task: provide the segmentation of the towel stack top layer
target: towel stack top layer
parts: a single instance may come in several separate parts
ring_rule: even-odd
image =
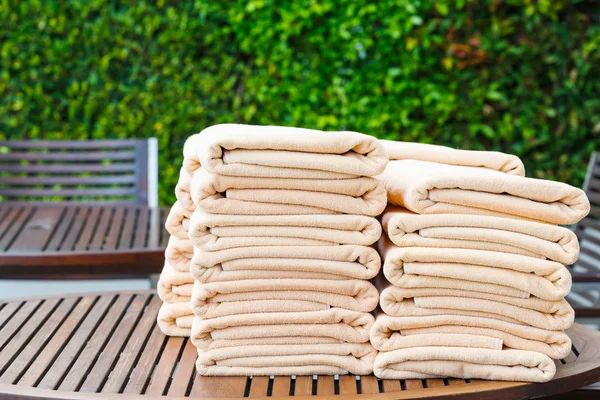
[[[191,136],[184,145],[184,166],[189,173],[193,173],[201,166],[211,173],[242,177],[258,177],[318,179],[335,179],[359,176],[374,176],[384,171],[388,161],[388,154],[376,138],[355,132],[324,132],[316,130],[286,127],[222,124],[210,127],[198,134]]]
[[[375,138],[355,132],[324,132],[307,129],[226,124],[211,127],[189,138],[184,145],[184,162],[176,192],[178,201],[166,226],[181,240],[185,235],[193,245],[192,256],[169,252],[178,266],[188,265],[194,281],[189,304],[194,315],[191,332],[191,341],[198,349],[197,371],[203,375],[338,374],[370,374],[376,352],[369,342],[369,332],[375,318],[369,313],[378,305],[379,295],[374,285],[368,281],[380,271],[381,259],[372,245],[381,237],[381,224],[373,217],[381,214],[387,203],[384,185],[373,177],[384,171],[388,158],[386,151]]]
[[[575,223],[589,213],[589,202],[583,192],[566,184],[524,177],[523,164],[514,156],[493,152],[474,152],[427,145],[384,141],[391,160],[384,172],[377,177],[386,187],[389,203],[381,220],[385,234],[377,245],[384,260],[383,273],[377,280],[382,310],[371,330],[371,342],[380,352],[374,363],[375,374],[383,379],[400,379],[443,377],[474,378],[543,382],[553,378],[556,369],[551,358],[562,358],[569,354],[572,342],[563,331],[573,323],[574,312],[564,298],[571,288],[571,277],[564,265],[575,261],[580,253],[577,239],[570,230],[555,225]]]
[[[582,190],[560,182],[523,177],[483,168],[467,167],[412,160],[396,160],[390,162],[384,173],[378,177],[387,190],[389,203],[420,214],[465,214],[495,216],[533,220],[553,224],[572,224],[579,221],[589,213],[590,205],[586,195]]]

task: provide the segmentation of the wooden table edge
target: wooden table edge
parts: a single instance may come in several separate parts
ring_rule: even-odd
[[[358,398],[367,399],[386,400],[416,398],[430,398],[435,399],[452,397],[463,399],[479,399],[485,393],[494,392],[495,397],[510,393],[510,398],[522,398],[538,397],[542,395],[554,395],[578,389],[600,380],[600,333],[590,328],[577,324],[571,328],[574,337],[586,339],[586,345],[581,348],[582,351],[576,361],[561,366],[556,378],[546,383],[536,383],[476,381],[466,384],[424,388],[394,392],[371,394],[324,395],[310,396],[322,399],[336,399],[345,400]],[[151,400],[165,399],[164,396],[134,396],[126,394],[100,393],[62,392],[8,384],[0,384],[0,398],[45,399],[120,399],[147,398]],[[1,303],[41,300],[47,300],[53,297],[67,298],[82,297],[91,297],[107,295],[139,295],[156,294],[156,290],[130,290],[132,291],[78,293],[59,296],[48,296],[26,297],[2,300]],[[262,396],[261,399],[282,399],[283,397]],[[165,397],[174,399],[184,399],[185,397]]]
[[[47,300],[58,297],[62,299],[70,298],[87,297],[93,297],[107,295],[144,295],[149,294],[158,295],[156,289],[147,289],[145,290],[134,289],[130,290],[125,290],[116,292],[108,290],[108,291],[87,292],[81,293],[71,293],[56,295],[48,295],[32,296],[8,298],[0,298],[0,303],[5,303],[29,301],[42,300]]]

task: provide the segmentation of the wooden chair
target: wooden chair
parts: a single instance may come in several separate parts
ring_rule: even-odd
[[[572,292],[567,298],[576,311],[576,315],[581,318],[595,318],[600,317],[600,153],[594,152],[591,156],[583,188],[591,202],[591,210],[588,216],[577,224],[574,229],[580,243],[580,256],[577,262],[569,267],[574,281]]]
[[[153,138],[146,140],[53,141],[0,141],[0,257],[0,278],[30,278],[147,277],[150,273],[159,273],[164,262],[163,254],[168,236],[163,228],[168,209],[157,208],[157,140]]]
[[[600,282],[600,153],[594,152],[591,157],[588,168],[583,188],[589,198],[591,205],[591,210],[588,216],[577,224],[574,231],[579,239],[581,251],[579,260],[575,264],[570,267],[575,282]]]
[[[7,201],[40,201],[83,202],[98,201],[108,203],[125,203],[157,207],[157,138],[136,140],[62,141],[0,141],[0,199]]]

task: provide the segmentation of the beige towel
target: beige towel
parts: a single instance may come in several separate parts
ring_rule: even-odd
[[[554,363],[548,356],[536,352],[510,349],[500,350],[483,348],[449,347],[432,346],[434,347],[418,347],[402,349],[379,353],[375,359],[373,369],[376,376],[382,379],[422,379],[451,377],[465,379],[485,379],[507,381],[544,382],[551,380],[556,372],[556,367]]]
[[[194,173],[191,186],[192,200],[205,211],[216,214],[249,215],[315,214],[341,213],[374,216],[380,215],[387,203],[387,195],[382,183],[372,177],[361,177],[345,179],[296,179],[266,178],[231,176],[210,173],[203,168]]]
[[[165,223],[165,228],[171,235],[176,237],[180,239],[189,239],[189,222],[192,215],[192,211],[185,209],[178,201],[173,204],[167,217]]]
[[[180,176],[175,188],[176,197],[179,202],[184,208],[188,210],[193,211],[196,207],[191,195],[191,189],[192,175],[188,172],[182,167],[180,171]]]
[[[381,261],[377,252],[371,247],[351,245],[341,245],[339,246],[272,246],[237,248],[208,252],[195,248],[191,266],[191,272],[195,279],[202,282],[247,279],[298,277],[313,277],[317,279],[337,277],[343,278],[370,279],[377,275],[381,265]]]
[[[401,247],[417,247],[456,248],[486,250],[519,254],[541,258],[546,258],[567,265],[573,264],[577,260],[579,253],[579,245],[576,235],[569,229],[552,225],[529,221],[489,216],[449,214],[423,215],[413,213],[405,209],[389,205],[382,217],[382,224],[384,229],[393,243]]]
[[[182,272],[175,269],[167,262],[164,266],[157,285],[158,296],[165,302],[169,303],[190,302],[191,298],[194,281],[190,272]]]
[[[543,329],[552,330],[563,330],[568,328],[574,323],[574,311],[565,299],[557,301],[547,301],[534,297],[523,299],[478,292],[431,288],[407,289],[390,286],[381,292],[381,308],[387,314],[393,316],[405,316],[407,312],[416,308],[425,309],[427,316],[439,312],[445,314],[459,314],[463,312],[474,313],[492,318],[508,318]]]
[[[461,150],[438,145],[408,142],[381,140],[380,141],[389,155],[390,160],[416,160],[468,167],[480,167],[503,172],[509,174],[520,176],[525,176],[525,169],[521,160],[516,156],[499,152],[489,151],[483,151]]]
[[[568,294],[572,285],[571,275],[564,265],[551,261],[521,255],[481,250],[442,248],[404,247],[397,247],[384,235],[378,243],[381,254],[384,260],[383,270],[386,278],[393,284],[400,287],[406,287],[401,279],[405,275],[415,275],[442,278],[448,278],[460,281],[455,288],[473,291],[483,291],[472,283],[485,283],[514,288],[545,300],[560,300]],[[507,294],[493,291],[497,294]]]
[[[157,323],[162,332],[166,335],[171,336],[178,336],[189,337],[191,330],[194,316],[189,302],[182,302],[180,303],[163,303],[158,313],[157,319]]]
[[[333,339],[348,343],[365,343],[369,341],[369,332],[374,321],[374,317],[369,313],[360,312],[337,308],[331,308],[326,310],[307,312],[260,313],[233,315],[209,319],[195,317],[193,321],[191,339],[195,346],[201,350],[206,350],[214,346],[213,342],[224,340],[233,341],[262,338],[266,343],[273,338],[312,338]]]
[[[204,129],[201,133],[191,136],[184,145],[184,166],[191,174],[201,165],[210,172],[224,175],[285,178],[334,179],[351,176],[373,176],[382,172],[388,160],[387,154],[376,138],[356,132],[329,132],[291,127],[221,124]]]
[[[206,376],[230,376],[311,375],[315,374],[328,375],[339,375],[348,374],[367,375],[372,373],[372,367],[376,352],[370,344],[338,343],[340,344],[307,344],[285,345],[262,345],[220,348],[208,351],[199,351],[196,365],[199,375]]]
[[[502,349],[503,345],[511,349],[534,351],[544,354],[554,359],[562,359],[570,353],[572,342],[566,333],[561,331],[550,331],[529,326],[502,321],[493,318],[477,317],[458,315],[444,315],[409,317],[398,317],[390,316],[380,313],[370,331],[370,341],[378,351],[389,351],[404,348],[427,346],[448,346],[457,338],[464,338],[469,339],[460,343],[460,347],[477,347],[494,348],[488,345],[495,342],[498,349]],[[478,336],[472,339],[463,335]]]
[[[377,307],[379,296],[377,289],[368,281],[360,280],[283,279],[282,279],[256,279],[224,282],[198,283],[194,286],[191,305],[195,315],[205,318],[213,318],[226,315],[237,315],[245,313],[284,312],[316,311],[335,307],[340,307],[348,310],[370,312]]]
[[[542,180],[517,176],[487,169],[447,165],[421,161],[405,160],[403,161],[391,161],[383,174],[377,176],[384,184],[388,193],[388,202],[405,208],[420,214],[469,214],[499,216],[529,219],[555,224],[572,224],[577,222],[588,214],[590,205],[585,193],[581,190],[560,182]]]
[[[356,215],[282,215],[260,216],[209,214],[198,208],[194,212],[190,221],[190,238],[198,248],[208,251],[220,250],[238,247],[261,246],[317,246],[345,244],[370,245],[377,241],[381,235],[381,225],[377,220],[371,217]]]
[[[169,239],[165,253],[166,262],[170,264],[175,269],[182,272],[190,272],[190,263],[193,255],[194,249],[192,241],[188,239],[180,239],[172,235]]]

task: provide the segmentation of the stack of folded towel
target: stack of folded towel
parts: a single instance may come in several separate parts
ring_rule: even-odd
[[[191,295],[191,309],[195,315],[191,331],[191,340],[198,349],[197,369],[201,375],[251,375],[370,374],[376,352],[369,342],[369,333],[375,318],[369,313],[378,305],[379,291],[368,281],[376,276],[381,266],[380,256],[372,246],[381,236],[381,225],[375,218],[386,206],[386,193],[382,183],[372,177],[384,171],[388,158],[381,144],[373,137],[353,132],[325,132],[293,128],[248,126],[228,124],[213,126],[188,139],[184,147],[184,165],[179,183],[171,233],[182,239],[189,237],[193,244],[190,272],[195,281]],[[188,247],[169,264],[188,267]],[[189,281],[185,281],[185,293],[182,299],[189,295]]]
[[[165,264],[157,285],[157,289],[159,296],[163,302],[159,311],[157,322],[163,333],[170,336],[182,336],[189,337],[193,319],[193,315],[190,303],[194,281],[190,271],[190,265],[193,252],[193,245],[188,233],[190,221],[194,207],[192,203],[178,200],[172,207],[165,223],[165,227],[171,236],[165,252]],[[189,187],[188,176],[183,169],[176,190],[178,194],[181,187]]]
[[[575,313],[564,299],[571,287],[571,277],[564,265],[573,263],[578,257],[579,247],[576,237],[570,230],[557,226],[576,223],[589,212],[589,203],[583,191],[562,183],[524,177],[524,167],[518,158],[501,153],[463,151],[434,146],[393,142],[384,142],[392,161],[378,178],[386,187],[389,204],[381,220],[385,233],[378,246],[384,262],[383,271],[386,279],[379,280],[381,310],[371,331],[371,343],[379,352],[373,365],[377,377],[388,379],[434,378],[446,377],[543,382],[554,377],[555,365],[552,359],[562,359],[570,353],[571,341],[563,331],[573,323]]]

